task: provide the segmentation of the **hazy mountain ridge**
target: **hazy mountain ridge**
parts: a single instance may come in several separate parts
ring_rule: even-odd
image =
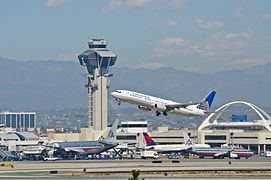
[[[254,103],[259,106],[271,106],[271,96],[270,92],[271,86],[271,62],[263,66],[257,66],[242,70],[236,70],[226,71],[210,74],[204,74],[184,71],[168,67],[161,68],[156,70],[141,69],[123,68],[113,67],[111,72],[115,75],[111,79],[111,85],[110,92],[119,89],[128,89],[181,102],[197,101],[200,100],[212,90],[217,90],[217,95],[214,104],[218,106],[234,100],[242,100]],[[8,60],[4,58],[0,58],[0,108],[3,109],[47,109],[59,107],[74,107],[78,108],[83,107],[87,107],[87,90],[84,86],[87,80],[82,76],[84,70],[77,61],[71,62],[47,61],[31,61],[23,62],[12,60]]]

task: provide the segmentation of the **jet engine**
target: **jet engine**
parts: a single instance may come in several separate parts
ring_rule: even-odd
[[[151,111],[151,109],[147,107],[142,106],[138,106],[138,110],[139,109],[146,112]]]
[[[154,104],[154,108],[160,111],[166,111],[167,110],[166,106],[160,103],[156,104]]]

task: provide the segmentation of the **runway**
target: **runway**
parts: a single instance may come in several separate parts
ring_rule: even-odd
[[[247,177],[260,179],[271,178],[271,159],[254,157],[256,158],[246,159],[190,159],[166,160],[86,160],[70,160],[48,161],[19,161],[13,162],[14,168],[6,167],[1,167],[0,176],[1,179],[9,178],[22,179],[26,178],[52,179],[73,178],[73,179],[77,178],[82,179],[91,177],[98,179],[126,179],[130,177],[132,169],[140,170],[141,177],[147,179],[156,178],[184,178],[199,177],[204,178],[208,177],[215,178],[223,178],[227,177],[231,179],[236,178],[240,179]],[[57,174],[50,174],[50,172],[57,171]]]

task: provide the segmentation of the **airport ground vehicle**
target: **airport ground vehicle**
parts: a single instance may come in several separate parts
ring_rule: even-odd
[[[141,151],[136,153],[136,158],[149,159],[150,158],[154,159],[158,159],[159,157],[156,151]]]
[[[59,159],[59,158],[51,156],[47,157],[44,157],[43,161],[55,161]]]
[[[264,154],[265,157],[269,157],[270,159],[271,155],[271,151],[266,151]]]

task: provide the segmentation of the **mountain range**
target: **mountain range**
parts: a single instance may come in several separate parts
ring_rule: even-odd
[[[163,67],[156,70],[119,67],[112,67],[113,76],[110,80],[111,84],[110,91],[111,92],[117,89],[125,89],[132,90],[159,97],[173,100],[179,102],[186,103],[192,101],[194,102],[203,99],[210,91],[215,90],[217,93],[213,106],[217,107],[231,101],[240,100],[250,102],[260,107],[271,105],[271,63],[263,65],[251,67],[247,69],[243,69],[231,70],[207,74],[191,72],[170,67]],[[64,62],[51,60],[45,61],[20,61],[0,58],[0,109],[5,110],[29,110],[42,109],[65,108],[87,108],[87,90],[84,86],[87,81],[83,76],[84,70],[77,61],[71,62]],[[109,95],[110,107],[115,105],[113,98]]]

